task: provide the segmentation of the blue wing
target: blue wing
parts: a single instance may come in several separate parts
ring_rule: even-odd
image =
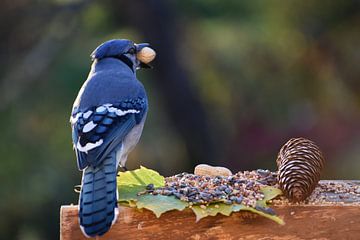
[[[135,125],[140,123],[147,109],[147,101],[143,98],[137,98],[139,99],[126,100],[120,103],[114,104],[106,104],[90,108],[82,112],[73,112],[71,120],[72,124],[72,138],[77,158],[78,166],[80,171],[90,165],[95,167],[101,163],[108,155],[120,147],[123,140]]]

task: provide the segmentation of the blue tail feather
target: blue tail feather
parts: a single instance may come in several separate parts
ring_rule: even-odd
[[[88,166],[83,173],[82,187],[80,195],[79,206],[80,206],[79,215],[80,225],[84,234],[90,237],[100,236],[109,230],[116,216],[117,200],[117,189],[116,180],[117,170],[115,153],[112,153],[97,167]]]

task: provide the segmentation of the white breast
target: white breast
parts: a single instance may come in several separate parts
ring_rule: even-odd
[[[128,154],[132,151],[138,142],[141,136],[143,129],[146,117],[146,115],[145,115],[140,123],[133,128],[126,136],[122,144],[122,147],[116,152],[116,156],[117,162],[121,166],[125,166],[127,159]]]

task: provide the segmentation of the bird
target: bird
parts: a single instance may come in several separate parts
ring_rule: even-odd
[[[79,221],[81,230],[86,237],[92,237],[101,236],[107,232],[115,222],[119,211],[117,203],[118,195],[116,179],[119,166],[126,171],[127,156],[137,144],[141,136],[148,109],[148,101],[144,85],[136,78],[136,71],[141,68],[152,68],[149,64],[155,57],[155,52],[148,43],[137,44],[127,39],[112,39],[101,44],[91,53],[92,65],[88,77],[82,86],[73,104],[70,120],[72,132],[72,142],[76,155],[78,168],[82,173],[82,181],[79,199]]]

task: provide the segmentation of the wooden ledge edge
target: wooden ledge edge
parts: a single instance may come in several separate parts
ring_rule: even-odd
[[[169,239],[169,235],[173,239],[258,239],[262,238],[271,239],[311,239],[315,238],[334,239],[358,239],[360,232],[360,206],[325,206],[300,205],[296,206],[275,206],[273,207],[279,216],[283,218],[286,224],[282,226],[270,220],[245,211],[234,213],[228,217],[221,215],[205,218],[196,223],[194,214],[191,210],[177,211],[172,211],[165,213],[158,219],[152,212],[146,210],[141,211],[136,209],[122,206],[119,209],[119,216],[116,222],[109,232],[99,239]],[[60,213],[60,239],[67,240],[82,240],[87,239],[81,233],[78,222],[78,210],[76,205],[67,205],[61,206]]]

